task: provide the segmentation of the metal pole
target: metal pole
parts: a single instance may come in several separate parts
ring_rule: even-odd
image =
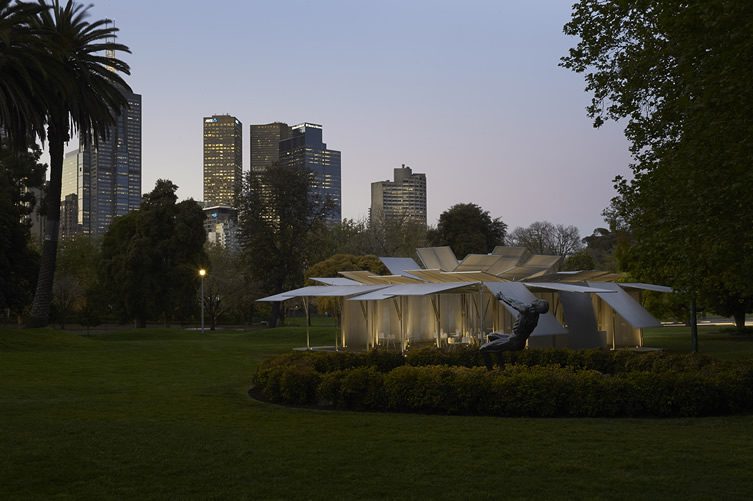
[[[698,336],[697,315],[695,294],[694,292],[691,298],[690,311],[690,320],[691,342],[691,348],[693,353],[698,353]]]
[[[201,278],[201,334],[204,334],[205,330],[204,321],[204,276],[202,273]]]
[[[310,318],[308,302],[308,298],[305,296],[301,299],[303,299],[303,304],[305,312],[306,331],[307,347],[307,351],[311,351],[310,340]]]
[[[484,316],[483,293],[482,286],[483,285],[479,284],[479,293],[478,297],[479,305],[479,311],[480,327],[479,340],[482,341],[484,334]]]

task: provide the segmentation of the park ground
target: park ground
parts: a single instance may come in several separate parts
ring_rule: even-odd
[[[301,327],[199,333],[175,328],[82,333],[56,330],[0,330],[0,499],[74,498],[79,499],[249,498],[316,499],[413,498],[423,499],[582,498],[749,499],[753,494],[753,415],[686,419],[520,419],[327,411],[290,408],[254,401],[248,397],[249,382],[257,364],[266,357],[301,346],[306,335]],[[753,359],[753,337],[722,333],[715,326],[701,329],[700,350],[723,359]],[[685,352],[690,345],[687,327],[672,327],[647,332],[647,345]],[[314,344],[331,344],[332,326],[313,327]]]

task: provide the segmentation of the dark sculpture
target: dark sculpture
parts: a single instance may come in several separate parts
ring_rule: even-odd
[[[548,312],[549,306],[547,301],[538,299],[529,304],[525,304],[511,298],[506,297],[502,293],[498,293],[497,298],[509,305],[519,312],[519,314],[513,326],[512,334],[493,333],[487,336],[488,341],[480,347],[480,351],[484,354],[487,365],[490,369],[491,362],[488,358],[488,353],[499,353],[507,351],[515,351],[524,350],[527,340],[538,324],[539,316]]]

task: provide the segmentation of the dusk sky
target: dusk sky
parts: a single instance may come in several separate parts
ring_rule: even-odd
[[[576,225],[584,236],[604,224],[601,213],[613,195],[612,177],[629,172],[629,156],[621,128],[613,123],[595,130],[584,112],[589,100],[582,76],[558,67],[558,61],[576,41],[561,33],[573,0],[481,1],[284,1],[217,0],[212,2],[94,0],[91,19],[109,17],[121,31],[118,39],[134,52],[123,57],[132,67],[131,87],[143,96],[143,191],[150,191],[158,178],[169,178],[179,186],[179,197],[202,200],[202,116],[230,113],[243,122],[243,171],[249,169],[248,125],[278,121],[294,124],[306,121],[322,124],[327,147],[342,151],[342,217],[361,219],[368,214],[371,182],[391,178],[393,168],[405,164],[427,176],[429,224],[436,224],[440,213],[456,203],[474,202],[514,228],[540,220]]]

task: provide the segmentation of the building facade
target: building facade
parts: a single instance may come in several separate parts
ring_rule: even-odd
[[[82,233],[92,235],[104,234],[115,217],[121,216],[139,208],[141,201],[142,156],[141,133],[141,98],[139,94],[129,93],[127,97],[129,105],[117,118],[115,125],[109,129],[106,139],[100,139],[94,144],[86,145],[82,143],[78,149],[66,154],[63,165],[61,200],[61,207],[65,208],[69,224],[66,228],[66,237],[71,233]]]
[[[394,168],[394,181],[379,181],[371,184],[371,197],[370,218],[381,222],[408,220],[424,225],[427,223],[426,193],[426,175],[421,173],[413,173],[411,168],[404,164],[399,168]]]
[[[291,128],[287,124],[279,122],[266,124],[256,124],[250,125],[249,135],[250,139],[249,143],[250,149],[250,161],[249,170],[252,172],[260,172],[280,160],[280,142],[291,137]]]
[[[308,170],[313,174],[312,191],[318,203],[324,203],[327,199],[331,204],[331,208],[328,212],[326,218],[327,222],[335,224],[341,222],[341,152],[329,149],[323,141],[323,133],[321,124],[303,123],[292,127],[290,137],[279,142],[279,160],[281,164]]]
[[[219,245],[232,251],[239,251],[237,215],[237,209],[227,206],[204,207],[205,221],[205,230],[207,234],[207,243],[215,245]]]
[[[242,181],[242,123],[236,118],[229,115],[215,115],[203,118],[203,197],[207,207],[220,205],[235,206],[236,197],[240,192]]]

